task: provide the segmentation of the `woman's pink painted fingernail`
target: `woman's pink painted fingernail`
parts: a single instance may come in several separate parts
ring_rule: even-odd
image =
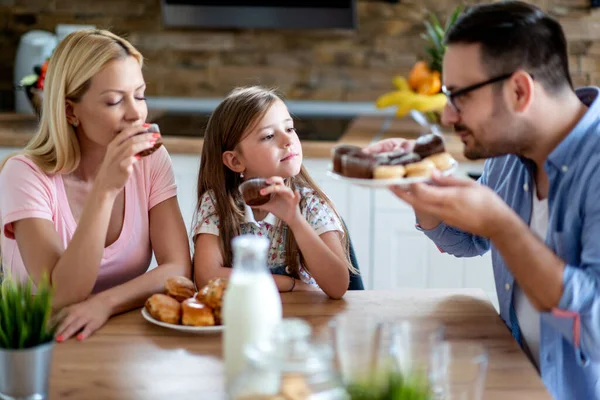
[[[153,133],[152,136],[157,139],[161,137],[160,133]]]
[[[260,192],[261,195],[264,195],[265,193],[265,189],[261,189]]]
[[[140,155],[136,155],[133,157],[137,160],[138,160],[142,157]]]
[[[56,337],[56,339],[58,342],[62,342],[64,339],[63,335],[60,335]]]
[[[145,128],[149,128],[151,124],[147,123],[144,123],[142,126]]]
[[[78,334],[76,338],[78,339],[76,340],[82,341],[84,339],[83,334]]]

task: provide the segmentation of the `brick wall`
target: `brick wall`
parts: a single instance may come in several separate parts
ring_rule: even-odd
[[[255,30],[186,30],[166,29],[161,26],[160,0],[0,0],[0,111],[14,108],[12,90],[14,58],[20,35],[31,29],[54,31],[56,24],[93,24],[128,37],[146,56],[145,76],[148,82],[148,95],[211,97],[222,96],[234,86],[252,84],[276,85],[292,99],[370,101],[389,89],[393,74],[406,74],[417,59],[423,54],[421,34],[423,30],[422,20],[430,10],[445,18],[461,0],[402,0],[398,3],[368,0],[358,0],[359,29],[355,31],[321,30],[317,31]],[[590,10],[591,0],[531,0],[560,20],[569,38],[572,74],[577,85],[600,84],[600,9]],[[472,4],[482,1],[465,1]]]

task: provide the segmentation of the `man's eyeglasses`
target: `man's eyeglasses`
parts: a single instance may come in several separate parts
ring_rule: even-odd
[[[505,80],[511,77],[513,73],[505,74],[486,80],[486,81],[474,84],[461,89],[451,91],[447,89],[445,85],[441,89],[446,96],[451,106],[458,112],[460,112],[457,102],[457,98],[475,90],[490,84]]]

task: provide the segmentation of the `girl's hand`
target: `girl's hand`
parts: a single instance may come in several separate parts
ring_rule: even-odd
[[[145,131],[149,127],[149,123],[142,125],[125,129],[118,134],[108,145],[107,150],[96,179],[96,183],[101,191],[106,191],[112,193],[118,193],[124,186],[133,170],[133,164],[137,162],[140,157],[135,155],[142,151],[153,147],[160,135],[159,133],[140,133]]]
[[[99,296],[94,296],[86,300],[68,307],[61,312],[64,316],[56,332],[56,340],[60,342],[64,341],[77,334],[77,339],[81,341],[88,337],[95,331],[104,325],[112,314],[107,302],[102,300]]]
[[[271,213],[289,225],[293,224],[298,218],[302,218],[299,207],[299,204],[301,197],[297,189],[295,192],[286,186],[282,178],[277,176],[266,179],[267,183],[271,185],[261,190],[260,194],[266,196],[272,194],[271,200],[265,204],[255,208],[266,211]]]

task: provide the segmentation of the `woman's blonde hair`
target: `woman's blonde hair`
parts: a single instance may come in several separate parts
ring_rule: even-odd
[[[203,194],[207,192],[211,194],[213,203],[220,222],[219,234],[224,266],[231,267],[233,259],[232,254],[231,240],[240,233],[240,225],[244,220],[244,204],[238,189],[242,181],[241,177],[223,164],[222,157],[223,152],[234,150],[243,138],[248,129],[264,116],[271,106],[281,98],[274,91],[254,86],[245,88],[236,88],[219,104],[210,117],[206,128],[198,177],[198,202],[194,218],[194,227],[198,221]],[[312,179],[303,165],[299,174],[286,180],[286,185],[293,189],[310,188],[331,208],[341,222],[341,218],[331,201]],[[288,229],[285,245],[286,254],[285,259],[286,265],[290,267],[292,276],[298,278],[299,262],[304,264],[302,255],[297,245],[292,231]],[[351,265],[349,257],[349,243],[348,232],[343,225],[344,234],[342,243],[346,251],[346,261],[348,269],[353,273],[359,272]]]
[[[48,174],[69,173],[76,169],[80,161],[80,149],[75,130],[68,122],[66,116],[66,100],[78,102],[88,89],[92,78],[109,62],[131,56],[142,66],[144,57],[128,41],[106,30],[82,30],[71,33],[59,43],[50,59],[46,74],[40,123],[36,134],[19,154],[25,154]],[[0,167],[4,166],[5,160]]]

